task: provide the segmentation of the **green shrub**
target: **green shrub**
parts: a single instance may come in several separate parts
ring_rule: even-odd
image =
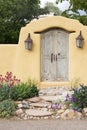
[[[4,75],[6,76],[0,75],[0,101],[1,101],[11,98],[11,91],[14,86],[19,84],[20,82],[20,80],[15,77],[17,76],[14,76],[12,72],[8,72]]]
[[[7,72],[5,76],[3,77],[4,76],[0,75],[0,101],[2,101],[8,99],[17,100],[21,100],[26,98],[30,98],[36,96],[38,96],[38,91],[36,82],[33,80],[29,80],[29,81],[25,83],[21,83],[19,79],[16,78],[16,76],[13,76],[12,72]]]
[[[13,87],[11,91],[11,99],[16,100],[21,100],[27,98],[28,98],[28,87],[26,83],[21,83],[18,85]]]
[[[10,96],[10,87],[8,85],[4,85],[4,86],[0,88],[0,101],[8,99]]]
[[[12,100],[8,99],[9,100],[5,100],[1,102],[0,103],[0,117],[3,118],[13,116],[16,109],[16,105],[15,104]]]
[[[37,87],[37,83],[33,80],[28,80],[27,84],[28,88],[28,97],[33,98],[31,97],[39,96],[39,89]]]
[[[81,84],[79,88],[74,88],[73,91],[75,93],[72,94],[71,101],[73,109],[80,111],[82,111],[83,108],[87,107],[87,86],[82,85]]]
[[[20,100],[28,98],[34,97],[39,95],[39,89],[38,91],[36,83],[32,80],[30,80],[26,83],[21,83],[15,86],[11,89],[11,99],[16,100]]]

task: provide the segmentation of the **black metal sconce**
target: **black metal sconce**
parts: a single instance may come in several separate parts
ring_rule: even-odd
[[[78,37],[76,39],[76,45],[78,48],[82,48],[83,47],[84,39],[82,35],[82,34],[81,30],[80,33]]]
[[[30,37],[30,33],[28,33],[28,36],[25,41],[25,48],[28,50],[32,50],[33,42],[31,38]]]

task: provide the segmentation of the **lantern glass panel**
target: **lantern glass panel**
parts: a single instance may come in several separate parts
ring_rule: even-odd
[[[30,34],[29,32],[27,39],[25,41],[25,48],[28,50],[32,50],[32,47],[33,43],[31,37],[30,39]]]
[[[80,30],[80,34],[76,39],[76,45],[78,48],[82,48],[83,47],[84,39],[81,33],[81,32]]]

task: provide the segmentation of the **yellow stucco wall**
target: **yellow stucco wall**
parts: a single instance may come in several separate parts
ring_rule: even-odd
[[[36,80],[40,83],[40,86],[54,86],[67,85],[75,78],[79,78],[81,82],[82,83],[87,84],[87,43],[87,26],[83,26],[79,21],[59,16],[49,16],[49,17],[38,19],[40,20],[34,20],[32,21],[28,24],[25,27],[21,28],[18,45],[0,45],[0,73],[4,73],[7,71],[11,71],[19,78],[23,81],[25,81],[29,79],[30,78],[32,78]],[[50,28],[55,28],[53,27],[62,28],[71,32],[75,31],[75,33],[70,33],[69,38],[69,65],[70,77],[70,81],[68,82],[41,82],[40,79],[40,59],[41,49],[40,47],[41,43],[40,34],[36,34],[35,32],[41,32]],[[31,51],[25,49],[25,47],[24,42],[28,34],[29,32],[33,41],[33,50]],[[76,38],[79,34],[80,30],[82,31],[82,34],[84,38],[84,47],[81,49],[76,47]]]

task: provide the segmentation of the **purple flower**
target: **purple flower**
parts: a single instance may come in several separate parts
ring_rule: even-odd
[[[72,109],[75,111],[78,111],[78,109],[76,108]]]
[[[70,97],[68,93],[66,96],[66,100],[64,101],[69,101],[70,99]]]
[[[72,97],[71,100],[72,102],[76,102],[78,100],[74,97]]]
[[[61,106],[60,104],[59,109],[62,109],[62,105]]]
[[[50,109],[54,108],[53,107],[51,103]]]

